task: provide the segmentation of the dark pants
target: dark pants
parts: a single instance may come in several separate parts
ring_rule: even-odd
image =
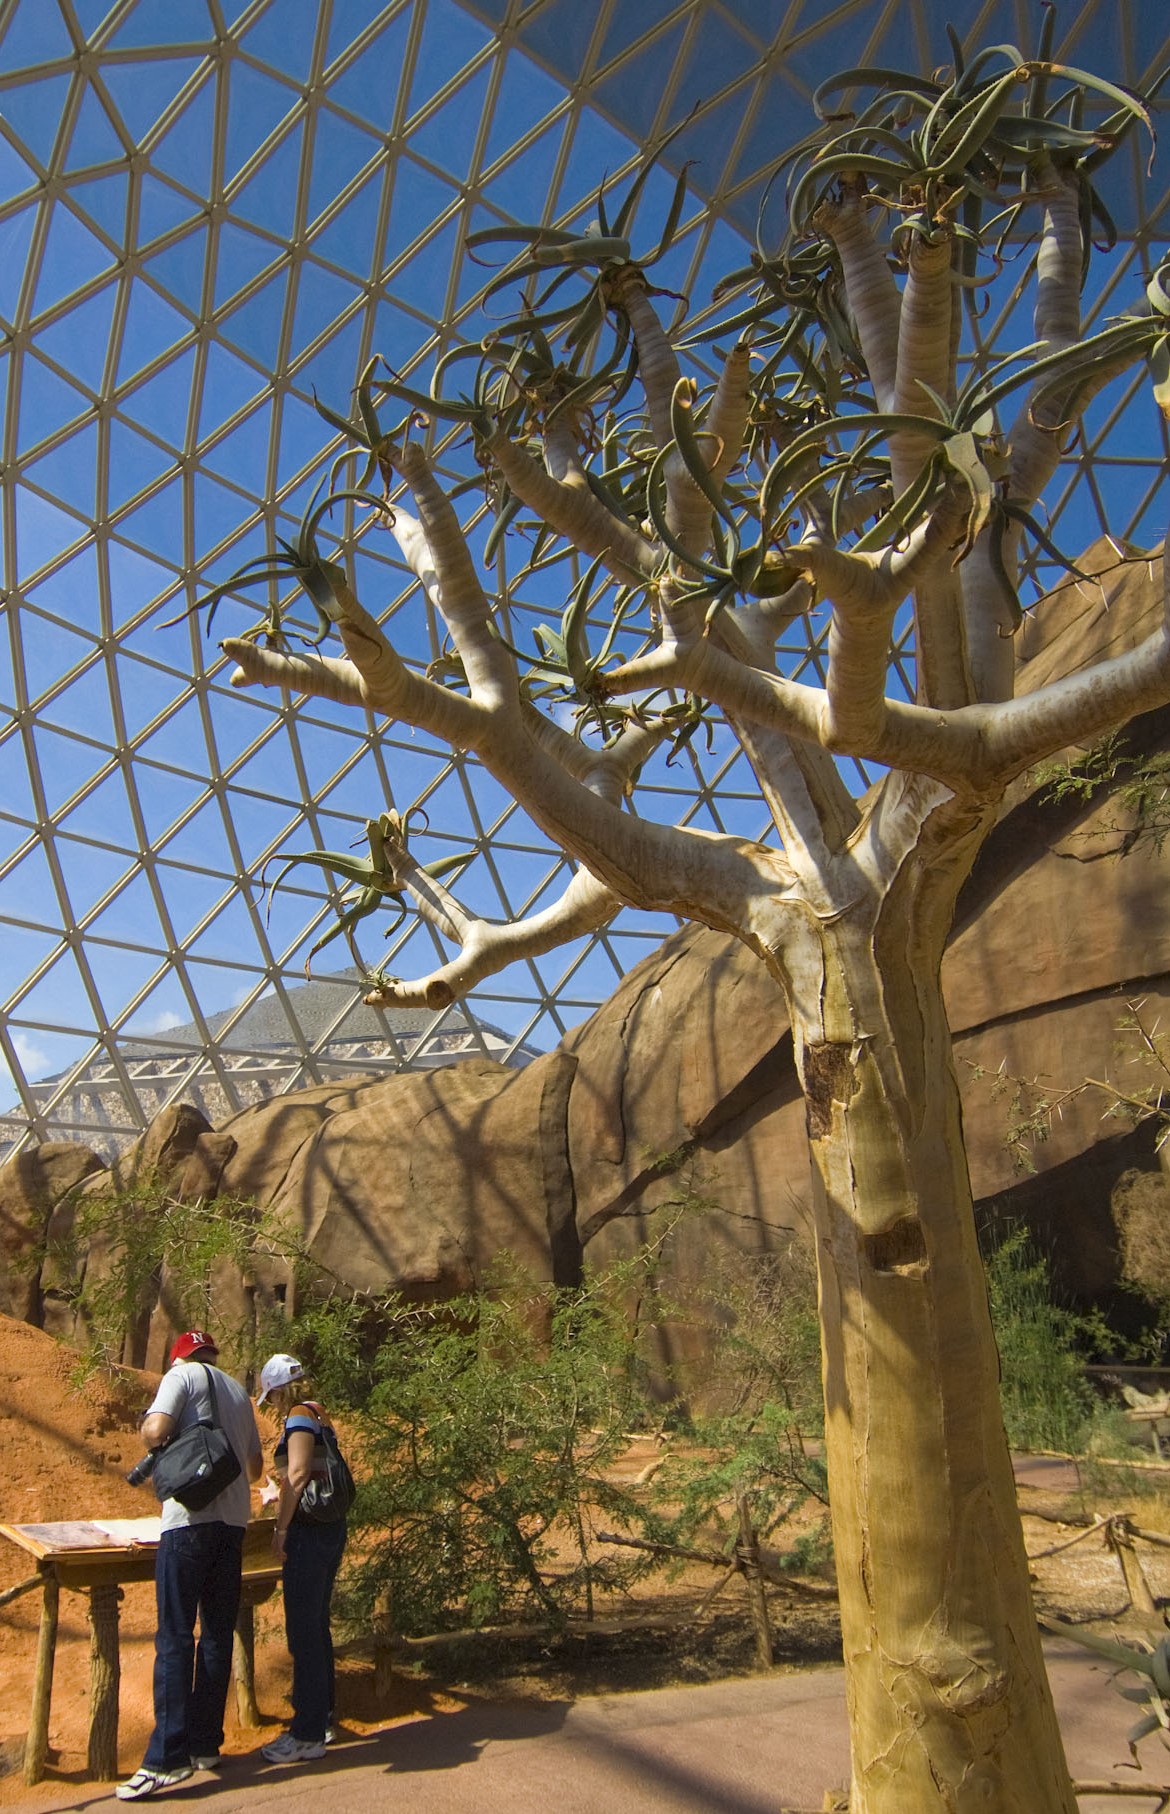
[[[157,1632],[153,1687],[156,1724],[143,1759],[146,1768],[168,1772],[190,1762],[191,1756],[217,1753],[223,1740],[223,1718],[232,1664],[233,1634],[240,1598],[243,1529],[220,1522],[209,1522],[163,1532],[156,1559]],[[197,1615],[201,1632],[197,1648],[194,1633]]]
[[[294,1715],[290,1729],[294,1739],[320,1743],[334,1708],[334,1659],[330,1625],[330,1601],[347,1534],[344,1521],[324,1525],[293,1520],[287,1531],[283,1576],[283,1593],[287,1638],[293,1664],[292,1700]]]

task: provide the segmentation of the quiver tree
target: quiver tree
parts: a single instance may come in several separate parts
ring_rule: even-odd
[[[1164,627],[1135,650],[1019,700],[1012,697],[1021,536],[1041,534],[1033,514],[1086,405],[1109,378],[1144,356],[1163,380],[1170,299],[1157,276],[1133,312],[1082,338],[1079,297],[1100,208],[1093,171],[1131,128],[1149,124],[1142,102],[1087,75],[998,46],[939,81],[852,70],[819,98],[859,97],[854,115],[835,113],[790,162],[788,233],[732,277],[690,340],[669,323],[629,235],[644,173],[612,220],[603,193],[588,231],[499,229],[477,240],[519,250],[492,290],[524,297],[510,322],[442,359],[429,397],[378,365],[363,374],[353,420],[322,411],[346,438],[331,479],[353,481],[312,506],[297,539],[250,577],[295,574],[317,613],[320,634],[302,646],[274,588],[257,629],[226,641],[236,681],[317,695],[414,726],[474,755],[576,864],[559,903],[506,927],[468,913],[440,875],[417,864],[396,813],[371,821],[370,856],[309,855],[354,885],[342,924],[407,896],[452,946],[450,961],[416,982],[373,973],[367,1000],[441,1007],[504,965],[599,927],[623,904],[692,918],[740,937],[784,986],[813,1159],[828,1458],[852,1728],[854,1814],[986,1809],[1072,1814],[1073,1804],[1039,1648],[997,1390],[997,1363],[976,1239],[939,966],[956,896],[1012,778],[1038,760],[1170,698],[1170,644]],[[774,832],[759,842],[656,823],[631,811],[643,765],[720,714],[751,762]],[[369,504],[361,533],[391,533],[450,639],[428,672],[406,662],[317,535],[334,498]],[[1005,240],[1037,235],[1032,343],[996,364],[961,358],[965,319]],[[426,419],[468,425],[497,517],[482,564],[426,449]],[[534,654],[513,647],[507,551],[522,534],[523,569],[546,589],[567,571],[561,624],[541,626]],[[784,674],[777,644],[801,620],[826,625],[819,686]],[[880,777],[854,797],[854,762]],[[660,247],[668,244],[683,202],[683,178]]]

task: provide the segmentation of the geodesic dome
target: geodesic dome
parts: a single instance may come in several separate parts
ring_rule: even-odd
[[[4,819],[0,1056],[11,1078],[0,1142],[92,1132],[94,1083],[109,1124],[131,1132],[164,1102],[213,1086],[226,1108],[246,1101],[241,1078],[279,1048],[278,1089],[352,1070],[353,987],[338,943],[317,960],[331,986],[308,1014],[302,963],[338,905],[314,870],[296,869],[268,902],[261,878],[276,853],[347,848],[382,808],[424,806],[434,853],[471,852],[459,888],[493,918],[531,910],[564,881],[565,861],[475,763],[412,733],[325,704],[235,692],[195,599],[297,523],[335,438],[313,395],[345,411],[355,377],[375,350],[422,384],[436,354],[481,327],[478,299],[491,273],[466,252],[467,234],[500,221],[588,220],[599,183],[637,165],[642,149],[681,123],[642,205],[661,210],[681,163],[693,159],[684,226],[656,280],[701,302],[725,268],[742,263],[777,156],[811,125],[810,92],[832,70],[865,62],[928,67],[948,60],[945,19],[982,40],[1032,41],[1040,8],[991,0],[735,0],[36,0],[3,0],[0,15],[0,389],[5,397],[2,498],[6,637],[0,732]],[[377,1014],[360,1068],[429,1063],[455,1046],[518,1060],[557,1041],[669,927],[662,919],[621,914],[602,934],[499,976],[445,1016]],[[1165,434],[1150,411],[1117,425],[1140,372],[1095,404],[1058,493],[1051,529],[1072,553],[1104,530],[1146,546],[1163,535]],[[1167,237],[1166,159],[1136,138],[1104,176],[1123,245],[1091,275],[1085,315],[1096,321],[1137,296],[1151,241]],[[1063,0],[1056,54],[1136,86],[1170,59],[1170,20],[1144,0]],[[763,813],[749,773],[719,742],[693,744],[652,782],[662,816],[759,834]],[[422,665],[438,654],[435,626],[404,566],[355,532],[352,516],[332,525],[366,599],[387,616],[412,607],[402,651]],[[363,928],[362,954],[413,975],[434,965],[435,935],[409,915],[386,944]],[[982,336],[994,349],[1019,344],[1013,305],[1030,263],[1024,252],[993,287]],[[470,462],[454,436],[439,457],[456,479]]]

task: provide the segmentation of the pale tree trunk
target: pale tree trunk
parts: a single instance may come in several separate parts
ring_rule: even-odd
[[[976,1237],[957,1090],[939,978],[942,937],[904,892],[885,901],[867,932],[846,920],[818,928],[824,982],[815,1014],[797,1015],[795,1032],[806,1095],[813,1166],[826,1411],[826,1444],[852,1735],[852,1814],[1076,1814],[1042,1657],[998,1392],[998,1362]]]

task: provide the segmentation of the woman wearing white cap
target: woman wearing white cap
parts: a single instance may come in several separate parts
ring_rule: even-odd
[[[301,1499],[310,1480],[326,1480],[333,1425],[319,1403],[304,1396],[309,1384],[301,1363],[289,1354],[277,1353],[263,1366],[257,1406],[269,1400],[285,1419],[274,1457],[274,1471],[280,1482],[273,1547],[282,1560],[286,1632],[293,1665],[292,1697],[293,1717],[289,1731],[262,1748],[262,1755],[271,1762],[286,1763],[323,1757],[334,1698],[334,1662],[330,1622],[330,1601],[347,1534],[344,1515],[326,1523],[311,1519],[301,1510]]]

